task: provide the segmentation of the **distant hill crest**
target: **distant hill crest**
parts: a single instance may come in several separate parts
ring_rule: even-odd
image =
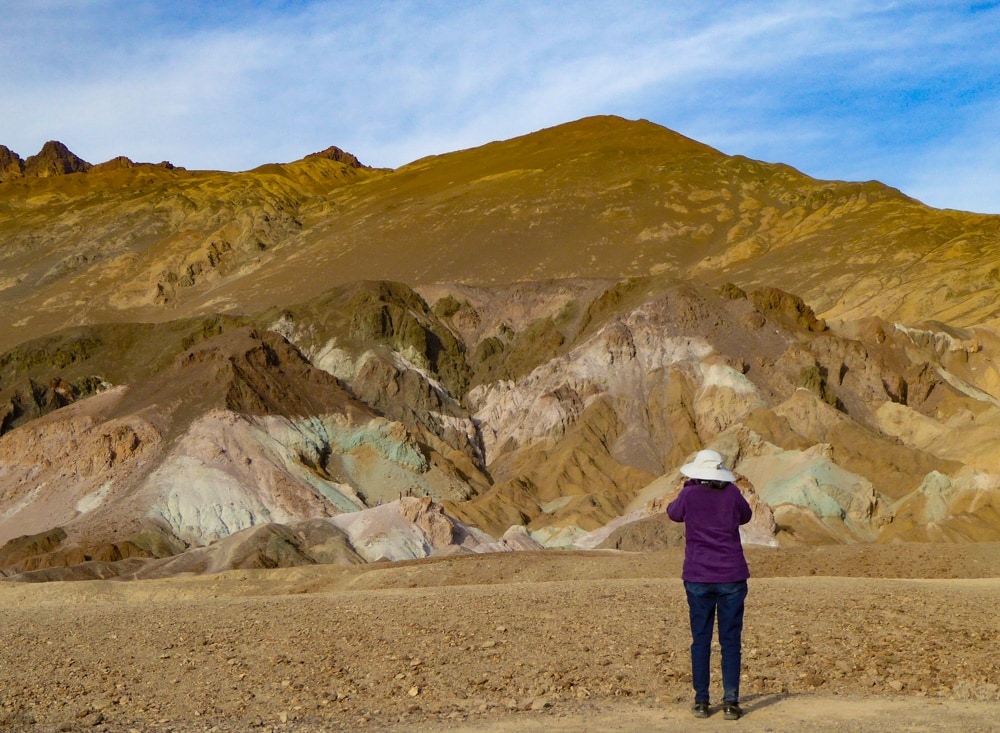
[[[171,170],[186,170],[167,161],[156,163],[138,163],[125,156],[118,156],[100,164],[91,164],[73,153],[64,143],[52,140],[45,143],[39,153],[22,160],[19,154],[4,145],[0,145],[0,182],[25,178],[43,178],[68,174],[93,172],[97,173],[141,167],[156,167]],[[330,146],[324,150],[306,155],[303,160],[322,158],[341,163],[351,168],[371,169],[354,155],[336,146]]]
[[[335,146],[331,146],[321,151],[307,155],[304,159],[309,159],[322,158],[331,160],[342,163],[355,168],[367,168],[371,167],[360,162],[356,156]]]

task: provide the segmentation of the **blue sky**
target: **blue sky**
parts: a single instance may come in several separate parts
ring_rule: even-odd
[[[866,2],[817,0],[698,2],[687,0],[408,2],[122,0],[0,0],[3,36],[0,46],[0,142],[27,158],[51,138],[95,164],[121,154],[140,161],[167,160],[189,168],[246,169],[268,162],[287,162],[334,144],[372,165],[395,167],[424,156],[471,147],[596,114],[648,119],[729,153],[789,164],[816,178],[883,181],[933,206],[1000,214],[1000,2]]]

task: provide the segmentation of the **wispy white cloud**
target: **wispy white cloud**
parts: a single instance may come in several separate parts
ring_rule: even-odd
[[[967,196],[978,207],[1000,212],[1000,182],[982,161],[991,161],[991,129],[973,122],[998,104],[1000,12],[988,2],[977,8],[941,1],[889,2],[777,0],[706,3],[642,0],[523,3],[503,0],[469,3],[378,0],[366,3],[273,0],[204,3],[187,0],[40,0],[3,4],[10,42],[0,45],[0,95],[16,111],[0,121],[0,141],[27,156],[54,137],[94,162],[120,154],[196,167],[243,169],[269,161],[290,160],[334,143],[375,165],[397,166],[419,157],[507,138],[595,113],[645,117],[728,152],[789,163],[816,177],[884,180],[899,187],[917,186],[930,204],[956,206],[957,181],[980,181],[996,194]]]

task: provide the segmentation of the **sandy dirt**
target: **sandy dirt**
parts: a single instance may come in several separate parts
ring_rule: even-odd
[[[743,720],[725,722],[717,705],[708,721],[692,719],[686,608],[679,576],[681,553],[512,553],[340,568],[325,566],[134,582],[0,583],[0,729],[14,731],[388,731],[491,733],[522,731],[1000,731],[1000,545],[984,544],[755,549],[748,553],[753,574],[744,639]],[[721,697],[716,674],[712,696]]]

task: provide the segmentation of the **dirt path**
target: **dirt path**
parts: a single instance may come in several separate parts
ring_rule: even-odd
[[[670,576],[669,558],[649,572],[648,557],[552,554],[433,561],[350,569],[316,567],[155,581],[24,584],[0,583],[0,729],[16,731],[295,731],[378,730],[419,732],[727,730],[758,731],[1000,731],[1000,579],[919,579],[810,576],[778,553],[768,558],[794,577],[755,577],[748,602],[743,693],[747,716],[736,725],[717,713],[704,722],[691,719],[686,607],[679,579]],[[768,575],[766,564],[757,561],[758,576]]]
[[[427,725],[394,727],[389,730],[417,733],[555,733],[653,733],[660,731],[675,733],[768,733],[799,731],[814,733],[843,733],[850,730],[859,733],[987,733],[1000,730],[1000,704],[931,700],[892,700],[852,697],[835,697],[818,694],[802,694],[790,696],[758,695],[745,700],[745,716],[737,723],[725,721],[718,710],[707,720],[694,720],[684,705],[659,706],[625,705],[612,702],[586,710],[546,714],[532,713],[514,713],[502,719],[452,725],[437,723]]]

